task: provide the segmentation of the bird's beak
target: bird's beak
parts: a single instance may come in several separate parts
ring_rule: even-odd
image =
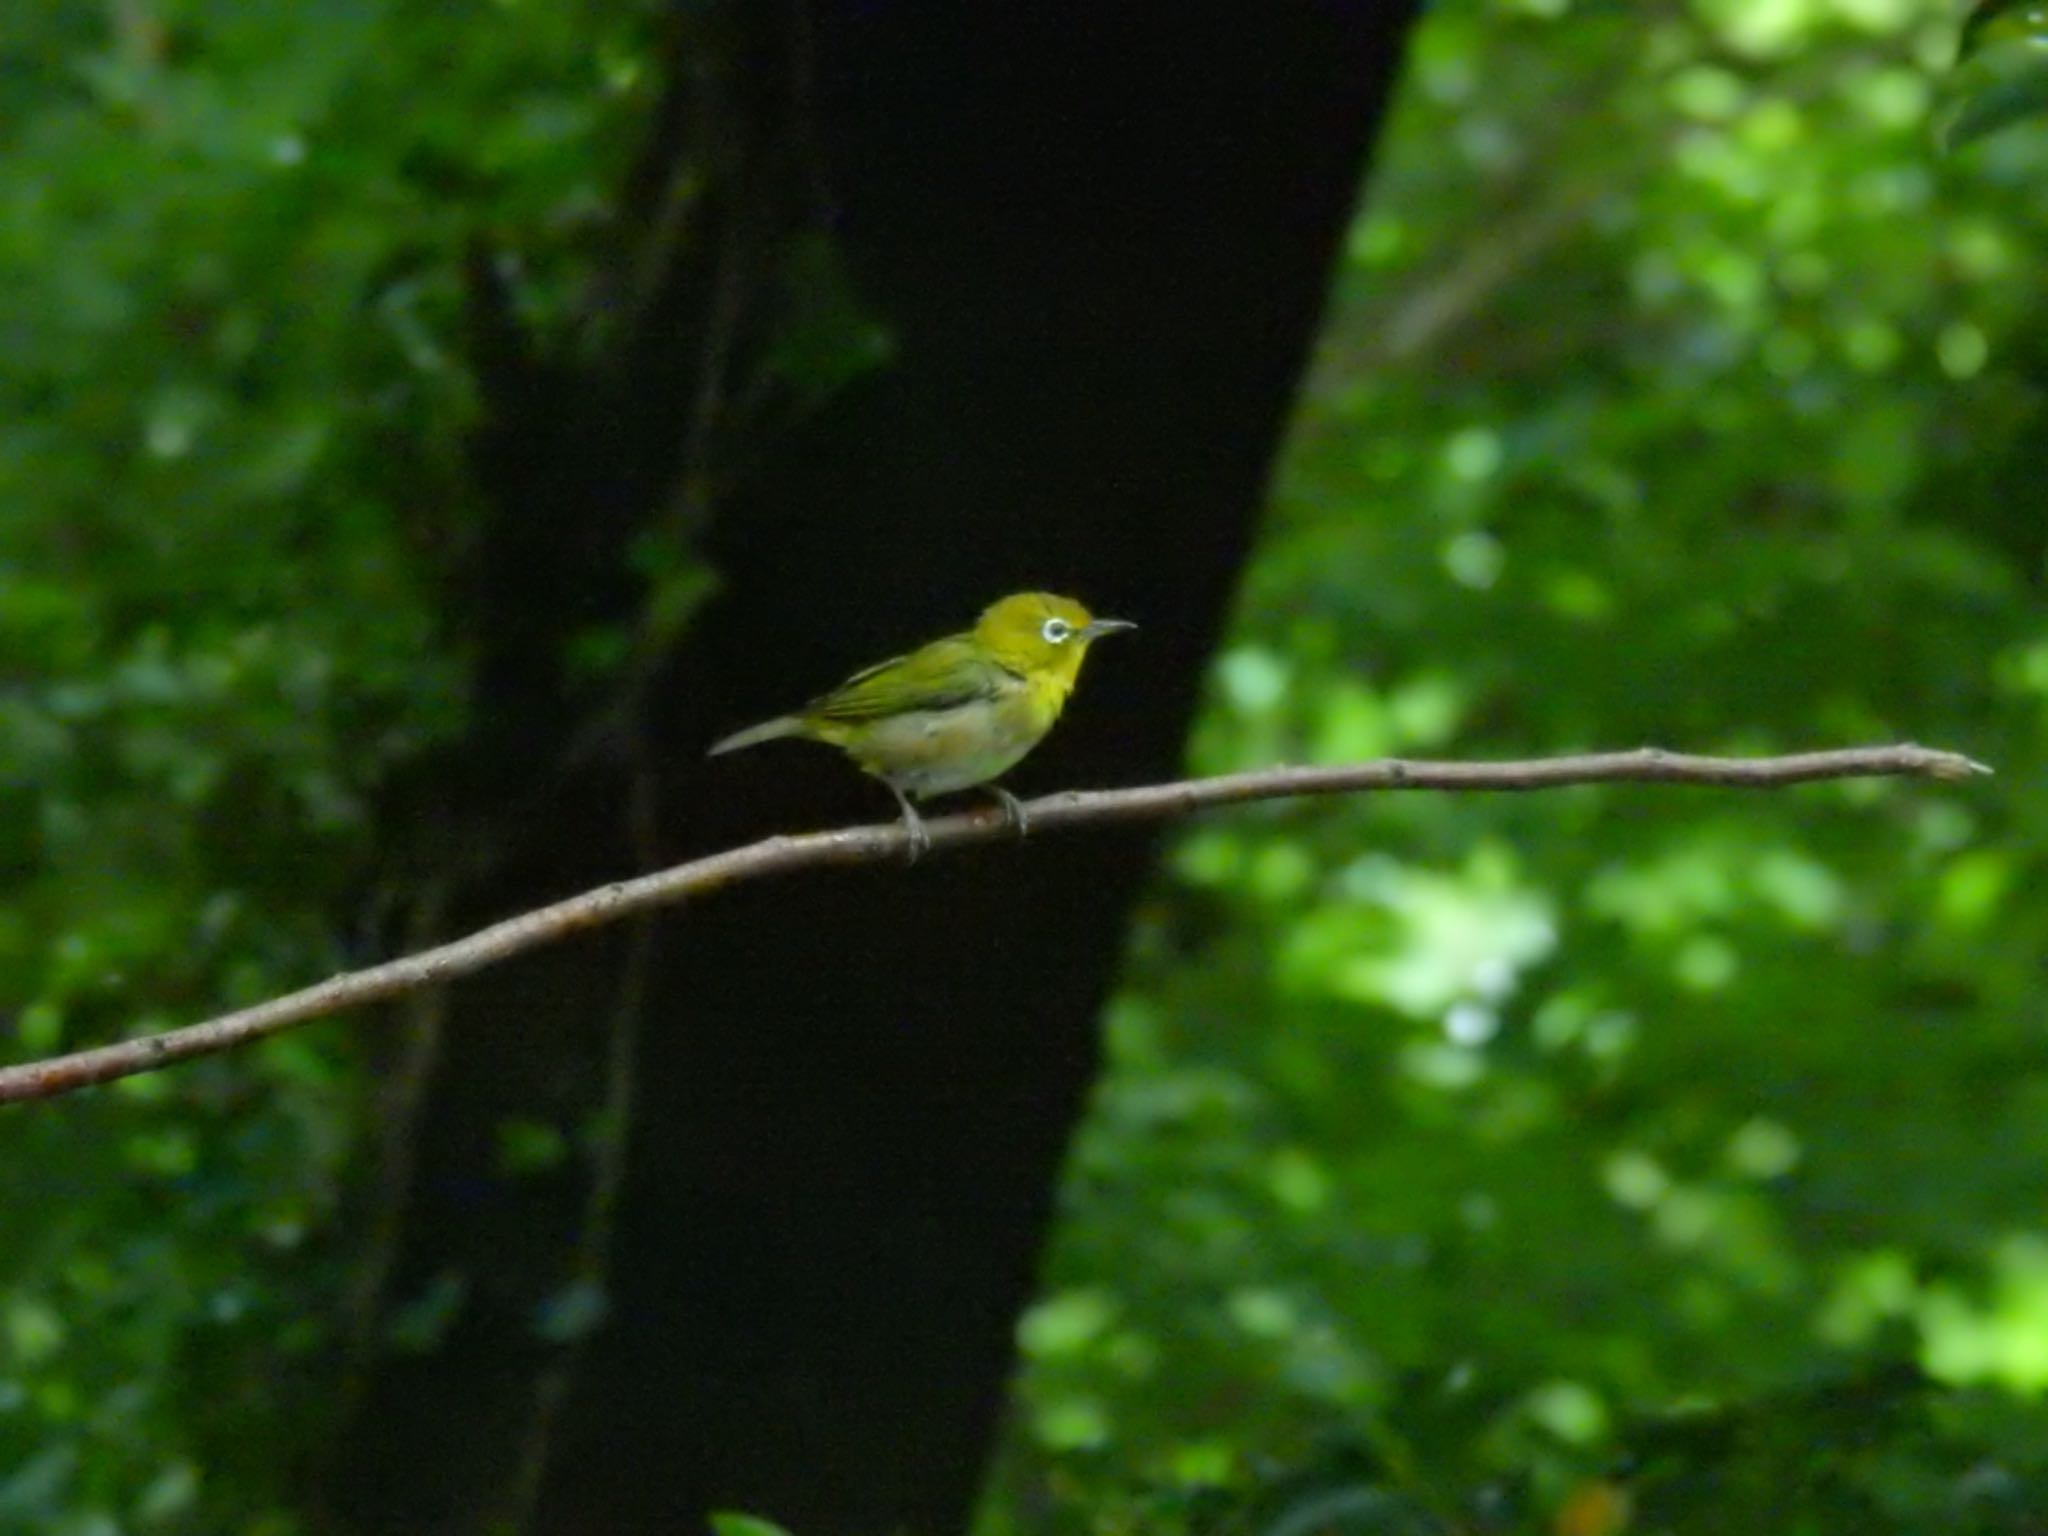
[[[1115,632],[1135,630],[1138,626],[1132,621],[1110,618],[1094,619],[1081,630],[1081,638],[1090,641]]]

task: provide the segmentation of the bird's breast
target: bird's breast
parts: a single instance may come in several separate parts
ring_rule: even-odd
[[[1016,764],[1041,740],[1058,717],[1067,689],[1045,690],[1022,680],[991,698],[945,710],[910,713],[871,723],[847,749],[865,771],[891,782],[916,797],[943,794],[991,781]]]

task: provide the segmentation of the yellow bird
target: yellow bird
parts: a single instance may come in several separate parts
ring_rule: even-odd
[[[713,756],[781,738],[802,738],[835,746],[892,791],[901,808],[913,860],[929,848],[929,838],[913,801],[985,784],[1021,836],[1028,828],[1023,806],[1010,792],[990,782],[1020,761],[1042,740],[1061,714],[1091,643],[1104,635],[1137,627],[1128,621],[1095,617],[1077,601],[1046,593],[1028,592],[1005,597],[985,610],[972,630],[933,641],[917,650],[867,668],[804,708],[725,737],[708,750]]]

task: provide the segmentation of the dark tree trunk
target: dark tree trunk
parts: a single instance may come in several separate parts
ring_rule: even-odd
[[[705,762],[703,744],[803,698],[853,666],[969,620],[988,598],[1024,586],[1077,595],[1144,627],[1098,649],[1065,723],[1012,781],[1021,792],[1175,772],[1197,688],[1254,527],[1270,464],[1411,9],[1373,0],[1246,0],[1236,5],[815,3],[808,12],[803,100],[824,200],[858,291],[895,337],[893,360],[770,449],[768,462],[718,508],[707,539],[724,586],[650,696],[643,734],[660,768],[637,853],[624,832],[627,776],[597,771],[551,780],[540,746],[497,748],[502,771],[532,776],[534,830],[517,864],[461,899],[461,922],[495,915],[622,870],[787,828],[883,817],[889,797],[819,748],[774,748]],[[1012,1324],[1028,1297],[1064,1149],[1096,1064],[1095,1019],[1150,862],[1142,834],[1049,841],[741,891],[655,924],[635,963],[632,936],[579,944],[465,984],[450,998],[443,1059],[432,1078],[386,1312],[435,1295],[461,1297],[431,1349],[381,1356],[352,1420],[332,1502],[363,1532],[474,1529],[540,1443],[532,1434],[534,1386],[576,1329],[580,1165],[513,1179],[495,1157],[498,1122],[588,1101],[625,1018],[641,1021],[625,1177],[606,1277],[608,1308],[548,1442],[534,1529],[561,1536],[696,1530],[706,1508],[745,1507],[815,1535],[957,1531],[966,1524],[1011,1367]],[[554,498],[557,521],[574,524],[589,496],[619,486],[615,434],[541,439],[547,468],[514,458],[503,493]],[[545,550],[501,568],[502,594],[543,614],[564,600]],[[682,438],[686,416],[638,409],[631,432]],[[532,460],[532,435],[515,433],[498,451]]]

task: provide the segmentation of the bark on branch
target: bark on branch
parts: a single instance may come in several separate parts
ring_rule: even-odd
[[[510,918],[446,945],[332,978],[298,992],[201,1022],[78,1052],[0,1068],[0,1104],[52,1097],[253,1042],[302,1023],[453,980],[545,944],[643,911],[699,898],[736,883],[808,869],[902,861],[910,850],[903,827],[892,823],[767,839],[598,889]],[[1733,788],[1772,788],[1813,781],[1877,777],[1914,777],[1956,781],[1991,770],[1959,754],[1907,744],[1756,758],[1695,757],[1654,748],[1527,761],[1487,763],[1381,760],[1331,767],[1286,767],[1137,788],[1061,792],[1027,803],[1032,837],[1094,825],[1169,819],[1224,805],[1288,797],[1396,790],[1517,791],[1612,782],[1677,783]],[[990,807],[927,821],[934,854],[1016,835],[999,812]]]

